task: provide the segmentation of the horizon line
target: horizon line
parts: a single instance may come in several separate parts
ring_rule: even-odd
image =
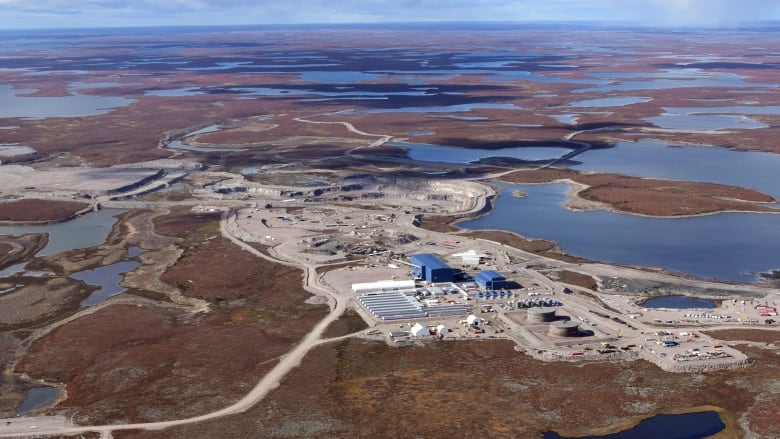
[[[365,22],[302,22],[280,23],[245,23],[223,24],[165,24],[135,25],[59,27],[26,27],[0,29],[0,32],[41,31],[117,30],[148,29],[192,29],[215,28],[248,28],[323,27],[339,27],[404,26],[416,27],[423,26],[461,26],[465,28],[475,28],[489,25],[512,26],[556,26],[573,25],[593,27],[618,28],[634,28],[638,30],[711,30],[716,29],[739,30],[749,30],[776,26],[780,27],[780,19],[769,19],[750,23],[695,25],[676,25],[624,20],[488,20],[466,21],[387,21]]]

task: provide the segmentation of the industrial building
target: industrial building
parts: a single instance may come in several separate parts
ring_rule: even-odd
[[[474,250],[468,250],[467,252],[454,254],[451,256],[456,257],[460,257],[463,266],[470,266],[475,267],[482,263],[484,259],[485,259],[489,256],[483,253],[479,253]]]
[[[455,279],[455,270],[451,267],[438,256],[434,254],[427,253],[425,254],[416,254],[411,257],[412,271],[413,276],[417,279],[424,280],[431,283],[448,282],[453,282]]]
[[[352,291],[356,293],[365,293],[381,291],[411,290],[415,289],[415,282],[411,280],[383,280],[369,283],[360,283],[352,284]]]
[[[474,281],[484,290],[498,290],[506,288],[507,283],[506,278],[499,273],[495,271],[491,270],[484,270],[479,273],[474,277]]]

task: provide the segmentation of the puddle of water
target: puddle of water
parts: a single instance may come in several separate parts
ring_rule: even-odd
[[[142,248],[133,246],[135,247],[129,247],[127,251],[128,257],[133,258],[134,258],[145,252],[146,251]]]

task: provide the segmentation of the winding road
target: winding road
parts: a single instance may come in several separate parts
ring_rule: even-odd
[[[97,432],[104,438],[111,438],[113,431],[142,429],[151,430],[160,430],[171,427],[197,423],[244,412],[262,400],[274,389],[279,386],[280,382],[291,370],[295,368],[310,350],[320,344],[341,339],[349,336],[326,339],[321,338],[323,331],[345,311],[348,302],[332,294],[330,290],[319,284],[315,265],[304,265],[305,275],[304,288],[314,294],[325,295],[331,300],[332,305],[330,313],[314,327],[294,349],[285,355],[275,367],[257,383],[255,387],[242,398],[233,404],[220,410],[194,417],[176,420],[156,422],[116,425],[72,426],[65,417],[20,418],[11,420],[11,425],[6,424],[6,420],[0,420],[0,437],[20,437],[76,434],[90,432]],[[221,234],[243,249],[261,258],[286,265],[301,267],[288,261],[281,261],[274,259],[235,237],[230,231],[230,210],[223,212],[220,226]]]

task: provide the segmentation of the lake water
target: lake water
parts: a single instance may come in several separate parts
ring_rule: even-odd
[[[16,412],[16,416],[23,416],[27,415],[35,409],[50,403],[57,399],[58,391],[55,387],[45,386],[39,387],[31,388],[28,392],[26,398]]]
[[[612,97],[582,100],[569,103],[569,107],[603,107],[624,106],[639,103],[648,102],[653,99],[645,97],[623,96],[619,97]]]
[[[577,439],[705,439],[723,430],[725,426],[717,412],[711,411],[670,415],[666,414],[658,415],[642,421],[636,426],[627,430],[612,434],[597,436],[581,436]],[[569,439],[552,432],[548,432],[543,434],[543,439]]]
[[[95,269],[74,273],[69,277],[86,282],[87,284],[100,286],[101,288],[93,292],[88,298],[81,302],[81,306],[92,306],[102,302],[108,298],[121,293],[127,289],[119,285],[124,273],[131,271],[141,265],[135,261],[122,261],[110,265],[99,267]]]
[[[687,296],[677,295],[669,295],[650,298],[641,305],[646,308],[659,308],[682,309],[700,309],[698,308],[712,309],[717,308],[717,304],[713,300],[701,299]]]
[[[755,189],[780,198],[780,154],[734,151],[723,148],[688,146],[672,146],[660,141],[645,140],[636,142],[618,142],[614,148],[604,149],[591,149],[575,158],[583,163],[572,168],[583,171],[607,171],[643,177],[712,182]]]
[[[665,113],[658,116],[650,117],[643,119],[660,128],[680,130],[701,130],[710,131],[734,129],[752,129],[767,128],[768,125],[745,116],[735,115],[711,114],[677,114]]]
[[[595,260],[665,268],[702,277],[738,281],[755,281],[757,273],[780,268],[780,215],[741,213],[731,213],[685,218],[653,218],[601,211],[573,212],[564,207],[570,185],[562,183],[539,185],[516,185],[500,183],[500,195],[491,214],[459,224],[466,229],[500,229],[513,231],[526,236],[558,241],[565,252]],[[527,198],[519,198],[512,195],[518,189],[528,194]]]
[[[508,157],[527,161],[550,160],[558,158],[571,151],[571,149],[558,147],[522,147],[491,149],[478,149],[403,142],[389,142],[385,145],[408,148],[408,157],[414,160],[450,163],[472,163],[484,158],[493,157]]]
[[[38,252],[36,256],[44,256],[67,250],[90,247],[104,243],[113,226],[118,220],[114,217],[124,211],[120,209],[104,209],[97,212],[92,212],[64,222],[46,225],[22,226],[0,226],[0,235],[13,235],[17,236],[28,233],[49,233],[49,241],[45,248]]]
[[[136,100],[124,97],[115,97],[75,94],[71,94],[67,96],[53,97],[23,96],[25,94],[32,93],[36,90],[28,89],[16,89],[8,85],[0,85],[0,118],[37,118],[60,117],[79,117],[105,114],[114,109],[129,105]]]

